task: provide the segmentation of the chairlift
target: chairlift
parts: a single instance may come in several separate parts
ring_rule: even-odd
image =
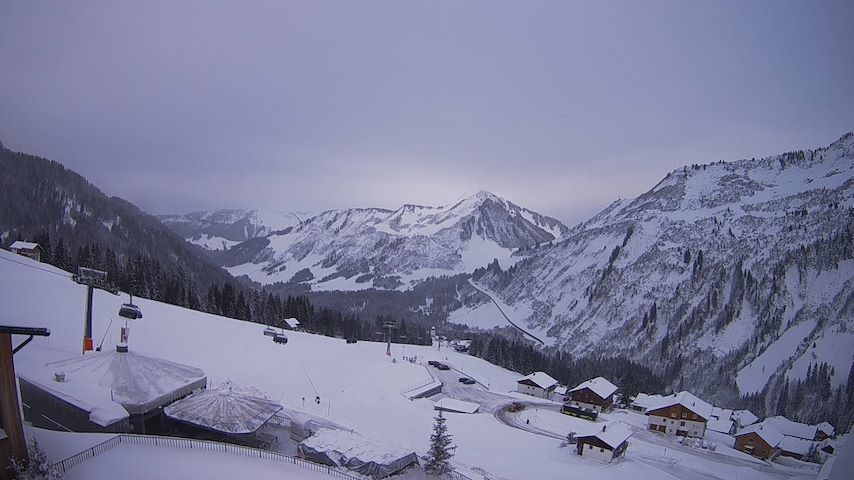
[[[132,320],[141,319],[143,315],[139,307],[132,303],[132,295],[128,303],[124,303],[120,308],[118,315],[121,317]]]

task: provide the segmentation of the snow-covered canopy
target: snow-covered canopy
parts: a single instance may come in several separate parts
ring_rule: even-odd
[[[822,431],[823,432],[828,436],[833,436],[835,429],[829,422],[821,422],[816,426],[818,430]]]
[[[717,419],[722,420],[730,420],[733,414],[733,410],[720,407],[714,407],[712,411],[711,416]]]
[[[737,437],[752,433],[755,433],[773,448],[777,446],[784,437],[782,433],[771,425],[766,425],[764,421],[762,423],[750,425],[739,432],[735,435]]]
[[[209,389],[196,392],[170,405],[164,409],[164,413],[171,418],[228,434],[248,434],[256,431],[283,407],[277,403],[264,398],[235,392],[230,387],[215,389]]]
[[[648,409],[652,405],[656,405],[664,398],[660,395],[651,395],[643,393],[639,393],[632,402],[631,405],[637,408]]]
[[[557,380],[556,380],[549,375],[543,372],[539,371],[530,374],[517,380],[517,383],[530,383],[543,389],[547,390],[554,387],[558,384]]]
[[[778,443],[777,447],[784,451],[800,455],[804,455],[808,453],[810,448],[813,444],[813,442],[804,439],[791,436],[786,436]]]
[[[577,439],[581,440],[582,438],[596,437],[614,449],[617,448],[632,435],[632,431],[621,423],[617,422],[610,422],[593,432],[582,435],[577,435]]]
[[[109,390],[97,386],[93,387],[89,379],[72,376],[68,377],[62,382],[55,381],[52,373],[46,370],[42,371],[19,370],[16,375],[22,380],[30,383],[58,398],[89,413],[89,420],[98,425],[105,427],[130,417],[126,409],[112,400]]]
[[[587,388],[603,399],[605,399],[617,391],[618,388],[608,380],[602,377],[597,377],[595,378],[584,382],[569,391],[572,392],[579,391]]]
[[[735,421],[740,425],[744,427],[755,423],[759,420],[757,416],[748,410],[735,410],[732,415],[731,418]]]
[[[92,389],[104,388],[109,389],[112,400],[125,408],[129,414],[145,413],[156,407],[165,405],[207,385],[207,379],[204,370],[162,359],[150,357],[131,351],[125,352],[107,351],[105,352],[90,352],[84,355],[65,360],[46,364],[43,371],[49,379],[57,372],[65,373],[67,382],[75,384],[77,388]],[[44,388],[44,382],[37,382]]]
[[[18,240],[11,244],[9,248],[11,249],[15,249],[32,250],[38,247],[40,248],[39,244],[31,242],[22,241]]]
[[[450,398],[442,398],[434,404],[434,409],[462,413],[474,413],[479,409],[479,405],[475,403],[458,400]]]
[[[657,403],[648,406],[646,414],[649,414],[654,411],[672,406],[677,404],[682,406],[706,420],[710,420],[713,406],[687,391],[683,391],[668,396],[662,397]]]
[[[817,427],[794,421],[782,416],[768,417],[763,423],[772,425],[780,432],[787,436],[792,436],[804,439],[811,440],[815,438]]]
[[[708,421],[707,426],[708,429],[714,431],[728,434],[731,432],[734,422],[728,418],[713,418]]]
[[[342,466],[355,471],[363,475],[378,479],[391,475],[412,464],[418,462],[416,452],[401,447],[397,444],[346,431],[329,429],[322,429],[312,436],[302,441],[298,446],[299,455],[314,461],[329,465]]]

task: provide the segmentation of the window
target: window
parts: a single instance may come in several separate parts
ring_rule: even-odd
[[[669,415],[673,418],[676,418],[676,413],[674,412]]]
[[[686,424],[686,422],[685,421],[681,421],[680,424],[680,426],[684,427]]]
[[[600,448],[600,453],[604,453],[604,448]]]
[[[682,414],[682,418],[687,418],[687,413],[683,412]]]
[[[697,415],[695,413],[694,415],[693,413],[692,417],[695,421],[697,419]]]
[[[589,444],[588,445],[588,449],[591,450],[593,449],[593,446]]]

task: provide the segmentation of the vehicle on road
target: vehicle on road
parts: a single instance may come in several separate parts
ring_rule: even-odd
[[[591,409],[581,407],[576,405],[568,404],[564,404],[561,409],[561,413],[589,420],[594,422],[598,417],[598,413]]]
[[[441,363],[437,363],[439,364],[434,365],[437,369],[445,371],[450,370],[450,368],[448,365]]]

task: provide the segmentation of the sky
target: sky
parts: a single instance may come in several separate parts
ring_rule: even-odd
[[[589,217],[614,200],[639,195],[680,165],[764,156],[790,150],[825,146],[854,128],[854,1],[669,1],[545,2],[465,1],[384,2],[186,1],[4,2],[0,5],[0,139],[6,147],[53,159],[82,174],[108,194],[122,196],[151,213],[177,213],[220,208],[264,208],[304,211],[349,207],[397,207],[406,203],[442,205],[472,191],[487,190],[571,225]]]

